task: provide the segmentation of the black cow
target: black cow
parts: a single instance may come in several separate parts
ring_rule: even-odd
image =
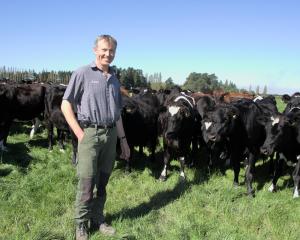
[[[0,88],[0,106],[2,112],[0,118],[0,147],[5,149],[6,141],[7,137],[9,133],[9,129],[14,119],[25,121],[31,120],[39,116],[43,113],[44,109],[45,88],[43,85],[37,84],[22,85],[16,84],[8,84],[2,85],[1,83]]]
[[[296,166],[293,173],[294,185],[294,197],[299,197],[299,185],[300,175],[299,177],[300,160],[299,156],[300,152],[300,108],[292,108],[289,113],[283,114],[279,114],[271,116],[261,116],[258,120],[261,124],[265,126],[266,132],[267,133],[265,141],[261,148],[261,152],[268,155],[272,154],[276,151],[278,154],[278,158],[276,161],[275,170],[271,186],[269,187],[269,191],[274,192],[276,191],[276,186],[278,179],[282,173],[282,169],[284,162],[290,166]]]
[[[185,175],[184,170],[185,159],[191,151],[190,147],[192,142],[195,141],[197,132],[195,129],[199,126],[196,121],[196,111],[193,104],[187,97],[182,94],[178,94],[169,99],[163,112],[160,113],[159,119],[159,123],[163,138],[164,154],[164,166],[160,176],[160,180],[164,181],[167,177],[167,169],[169,165],[170,158],[173,156],[179,158],[181,171],[180,175],[182,179],[185,179]],[[192,145],[195,146],[196,142]]]
[[[286,94],[285,93],[282,97],[282,100],[287,104],[285,110],[284,109],[283,114],[288,114],[291,110],[291,109],[300,107],[300,93],[298,92],[295,93],[291,96],[290,96]]]
[[[51,85],[47,88],[46,92],[45,105],[45,119],[47,127],[48,133],[48,149],[51,151],[53,148],[53,128],[56,127],[57,129],[58,140],[60,149],[63,150],[64,148],[64,142],[63,144],[64,136],[64,132],[67,132],[69,129],[68,125],[62,113],[60,108],[63,96],[66,88],[65,86],[55,85]]]
[[[128,143],[133,154],[134,146],[139,146],[140,153],[144,152],[143,151],[143,147],[147,146],[150,148],[151,156],[151,160],[154,161],[155,157],[155,151],[157,143],[158,135],[158,129],[157,125],[158,115],[158,109],[155,105],[158,103],[157,98],[155,101],[154,95],[149,96],[148,94],[143,95],[130,98],[123,95],[123,102],[122,117],[124,129]],[[126,170],[131,171],[131,157],[126,164]]]
[[[208,167],[211,168],[219,167],[222,173],[225,173],[225,161],[228,156],[227,151],[227,149],[226,142],[215,142],[207,141],[209,140],[204,141],[202,132],[200,131],[199,142],[200,146],[202,145],[206,151],[208,155]],[[199,113],[200,123],[199,127],[202,128],[201,123],[202,119],[205,117],[207,112],[212,111],[213,111],[217,103],[217,99],[216,101],[214,97],[208,95],[204,95],[196,98],[198,98],[196,105],[197,112]]]
[[[51,85],[47,87],[45,98],[45,120],[48,132],[48,149],[51,151],[53,148],[53,128],[55,127],[57,130],[58,139],[60,150],[63,151],[64,149],[64,141],[67,135],[71,134],[72,143],[73,151],[72,162],[74,165],[76,161],[77,147],[77,139],[73,132],[70,128],[63,115],[61,109],[61,104],[64,93],[66,89],[66,86],[60,85]]]
[[[182,89],[178,86],[176,85],[169,89],[160,89],[156,94],[157,97],[160,104],[160,106],[162,106],[166,105],[169,100],[173,97],[176,96],[182,92]]]
[[[256,103],[251,100],[244,99],[230,104],[222,104],[216,105],[213,111],[208,111],[202,121],[202,129],[204,140],[208,143],[210,142],[216,144],[224,144],[227,148],[231,163],[233,165],[234,173],[234,184],[238,185],[238,178],[240,170],[240,162],[245,160],[246,170],[246,175],[247,191],[249,195],[253,196],[254,192],[252,187],[253,173],[256,160],[260,153],[259,148],[262,144],[265,138],[264,128],[256,122],[256,117],[262,114],[262,110]]]

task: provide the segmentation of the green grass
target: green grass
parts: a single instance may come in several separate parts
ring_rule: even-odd
[[[240,176],[241,185],[235,188],[232,184],[233,178],[233,170],[227,170],[225,176],[218,173],[209,175],[207,170],[202,163],[204,159],[199,156],[197,167],[186,169],[187,181],[182,183],[179,179],[179,165],[176,161],[172,161],[169,176],[166,182],[161,182],[157,180],[161,170],[161,163],[151,164],[145,156],[140,156],[136,152],[134,156],[135,161],[132,173],[128,174],[124,173],[124,162],[117,161],[108,186],[108,197],[105,210],[108,220],[117,230],[117,237],[105,238],[96,232],[91,234],[91,239],[163,239],[226,239],[231,240],[240,239],[287,240],[300,239],[300,199],[292,199],[292,181],[288,174],[280,178],[278,184],[279,191],[275,193],[268,192],[270,181],[268,174],[268,162],[258,161],[254,186],[256,190],[256,198],[251,198],[245,195],[246,189],[243,183],[244,171],[242,170]],[[69,144],[65,153],[59,152],[56,146],[52,152],[47,152],[45,131],[38,135],[33,141],[28,141],[28,135],[15,130],[13,135],[9,137],[10,153],[3,153],[2,160],[0,164],[0,239],[7,240],[11,239],[26,240],[74,239],[74,230],[73,217],[76,181],[76,173],[70,162],[71,154],[71,149]]]

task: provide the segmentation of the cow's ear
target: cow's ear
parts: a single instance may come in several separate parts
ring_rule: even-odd
[[[288,94],[284,94],[282,97],[282,101],[285,103],[288,103],[291,99],[291,98]]]

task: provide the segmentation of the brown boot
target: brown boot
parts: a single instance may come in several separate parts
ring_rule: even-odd
[[[86,223],[81,223],[77,226],[76,227],[76,240],[88,240],[88,235]]]

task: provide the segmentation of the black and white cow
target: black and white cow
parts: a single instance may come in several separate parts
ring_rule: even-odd
[[[247,193],[252,196],[254,195],[254,191],[252,187],[253,174],[255,163],[260,153],[259,148],[262,144],[265,138],[264,128],[256,121],[256,117],[262,114],[262,110],[256,103],[251,100],[244,99],[230,104],[219,104],[215,106],[214,110],[207,112],[202,121],[202,130],[204,139],[207,143],[222,144],[226,146],[234,172],[234,185],[238,185],[238,178],[240,170],[240,162],[245,161],[246,169],[246,175]]]
[[[213,168],[220,168],[221,172],[225,173],[225,168],[226,158],[228,157],[227,150],[226,141],[224,142],[216,142],[208,141],[206,138],[206,142],[203,138],[203,135],[201,131],[201,136],[199,136],[199,144],[204,146],[204,148],[208,155],[208,165],[209,169]],[[201,120],[205,117],[207,112],[213,111],[216,105],[217,105],[217,100],[213,97],[208,95],[205,95],[198,97],[198,100],[196,104],[196,108]],[[204,137],[208,137],[205,135],[204,133]],[[205,126],[201,126],[199,127],[203,127]]]
[[[167,176],[167,171],[171,157],[179,158],[180,164],[180,175],[182,179],[185,179],[184,166],[186,157],[188,156],[191,151],[190,147],[192,142],[196,139],[197,130],[196,130],[199,125],[196,121],[196,112],[195,107],[192,102],[189,98],[182,94],[178,94],[167,100],[164,110],[160,114],[159,118],[159,122],[161,133],[163,138],[164,154],[164,166],[160,176],[160,180],[166,180]]]
[[[295,108],[300,107],[300,93],[298,92],[295,93],[291,96],[290,96],[286,94],[285,93],[282,97],[283,102],[285,102],[287,104],[284,111],[283,110],[283,114],[287,114],[289,113],[291,109]]]
[[[274,193],[277,189],[276,185],[278,180],[282,173],[283,164],[285,163],[289,166],[294,167],[293,177],[294,181],[294,198],[299,197],[299,185],[300,175],[299,177],[300,159],[299,157],[300,153],[300,108],[294,107],[284,114],[279,113],[275,115],[271,116],[262,116],[257,119],[265,127],[266,131],[266,138],[264,143],[262,147],[260,148],[262,153],[269,155],[276,151],[279,154],[275,162],[275,170],[271,185],[268,190]]]

